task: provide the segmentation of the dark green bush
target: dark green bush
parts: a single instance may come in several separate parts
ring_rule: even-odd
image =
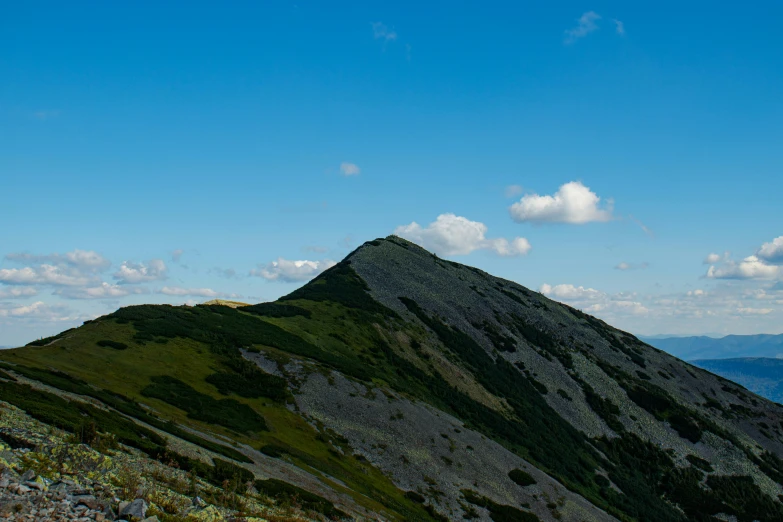
[[[124,343],[110,340],[99,340],[96,344],[102,347],[107,347],[119,350],[124,350],[128,348],[128,345]]]
[[[282,400],[286,398],[287,384],[286,380],[280,377],[257,371],[250,376],[246,376],[242,374],[223,372],[210,375],[206,379],[207,382],[215,386],[221,394],[226,395],[233,393],[240,396],[248,398],[254,398],[265,397],[276,400]]]
[[[461,492],[466,501],[474,505],[485,508],[489,511],[491,519],[495,522],[540,522],[540,520],[534,513],[523,511],[517,508],[511,506],[499,504],[486,497],[481,496],[471,490],[463,489]]]
[[[261,316],[276,318],[280,318],[300,316],[307,318],[311,317],[311,311],[297,306],[271,302],[267,302],[254,305],[242,307],[242,312],[250,313]]]
[[[520,486],[525,487],[531,485],[536,484],[535,479],[528,473],[522,470],[518,469],[512,469],[508,474],[512,481],[513,481]]]
[[[405,496],[409,499],[417,503],[423,504],[426,500],[424,496],[415,491],[406,491]]]
[[[687,460],[694,466],[705,472],[710,472],[714,471],[712,467],[708,461],[699,457],[695,455],[690,454],[686,456]]]
[[[262,493],[277,500],[292,499],[296,499],[303,509],[315,511],[328,517],[341,518],[350,518],[346,514],[336,508],[332,502],[320,496],[288,483],[275,479],[268,479],[266,480],[256,480],[254,484],[256,489]]]
[[[173,377],[164,375],[153,377],[150,384],[141,391],[142,395],[162,400],[186,412],[190,418],[222,426],[241,433],[265,431],[267,427],[263,418],[249,406],[232,399],[224,399],[218,400],[197,391],[185,383]]]

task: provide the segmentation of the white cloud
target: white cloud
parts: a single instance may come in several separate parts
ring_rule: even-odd
[[[631,315],[635,316],[648,314],[650,310],[640,302],[636,300],[636,294],[619,293],[611,295],[595,289],[569,284],[561,284],[555,285],[543,284],[539,289],[540,293],[555,300],[566,302],[591,314],[599,314],[603,316],[624,315]]]
[[[181,249],[177,249],[171,252],[171,258],[174,263],[179,262],[181,258],[185,251]]]
[[[523,187],[520,185],[510,185],[505,188],[504,195],[508,198],[512,198],[521,195],[523,192]]]
[[[127,261],[123,262],[119,269],[113,276],[121,284],[133,284],[153,281],[166,279],[167,275],[167,268],[164,262],[159,259],[153,259],[146,264],[140,263],[135,263]]]
[[[158,293],[171,296],[185,296],[206,297],[210,297],[214,298],[227,295],[208,288],[188,288],[164,286]]]
[[[257,269],[251,270],[250,275],[260,277],[269,281],[290,282],[296,282],[309,280],[336,264],[334,261],[328,260],[317,261],[303,260],[288,260],[280,257],[276,260],[263,266],[259,265]]]
[[[526,238],[518,237],[510,241],[504,238],[489,239],[485,237],[487,230],[486,225],[451,213],[438,215],[436,221],[424,227],[415,222],[396,228],[393,233],[420,245],[424,248],[441,255],[465,255],[477,250],[485,249],[493,251],[502,256],[512,256],[525,255],[532,249]]]
[[[616,29],[616,33],[621,36],[624,36],[626,32],[625,29],[624,24],[622,21],[615,19],[611,20],[614,22]]]
[[[769,308],[758,308],[744,307],[740,307],[736,309],[738,313],[744,315],[766,315],[771,313],[776,310]]]
[[[757,253],[757,257],[771,264],[783,264],[783,236],[779,236],[771,241],[763,244]]]
[[[0,269],[0,282],[7,284],[20,285],[84,286],[96,282],[97,274],[109,268],[111,262],[94,251],[86,251],[77,249],[63,254],[36,255],[28,253],[12,253],[5,256],[6,259],[17,264],[27,265],[22,268]]]
[[[612,219],[612,204],[610,200],[605,208],[599,208],[601,198],[580,182],[576,181],[563,184],[553,196],[545,195],[530,194],[523,196],[519,202],[513,204],[510,208],[511,217],[517,222],[530,222],[539,223],[544,222],[559,223],[582,224],[590,222],[604,222]]]
[[[577,26],[571,29],[565,31],[566,37],[564,43],[569,44],[573,43],[579,39],[584,37],[598,29],[596,22],[602,17],[593,11],[589,11],[582,14],[580,18],[577,21]]]
[[[67,307],[61,306],[52,306],[40,301],[28,305],[7,307],[0,304],[0,319],[14,321],[56,322],[82,320],[87,317],[82,314],[77,314]]]
[[[340,170],[343,175],[347,177],[350,176],[354,176],[359,175],[361,171],[358,165],[351,163],[347,162],[343,162],[340,166]]]
[[[611,300],[604,303],[597,303],[586,307],[583,311],[590,314],[596,314],[600,313],[607,314],[647,315],[650,311],[649,309],[638,302],[617,300]]]
[[[81,273],[77,270],[69,270],[61,266],[57,266],[46,264],[35,267],[26,267],[19,269],[0,269],[0,281],[6,284],[19,285],[24,285],[43,284],[61,286],[83,286],[89,284],[92,278]]]
[[[149,293],[145,288],[122,285],[114,285],[102,281],[99,285],[83,287],[70,287],[61,289],[54,293],[66,299],[114,299],[124,297],[130,295],[137,295]]]
[[[644,269],[648,268],[649,264],[646,262],[638,263],[634,263],[622,262],[615,266],[615,269],[623,271],[631,270]]]
[[[725,262],[722,266],[711,265],[708,270],[706,277],[712,279],[774,279],[781,275],[781,267],[766,264],[756,256],[748,256],[739,263],[730,260]]]
[[[46,307],[45,302],[39,301],[29,305],[19,306],[11,308],[4,308],[0,309],[0,317],[14,317],[27,316],[37,314]]]
[[[592,288],[586,288],[582,286],[576,286],[569,284],[562,284],[556,285],[542,284],[539,290],[542,294],[556,299],[571,300],[593,300],[602,299],[606,294]]]
[[[38,294],[38,290],[34,287],[22,286],[17,286],[6,289],[0,289],[0,299],[15,298],[22,298],[34,296]]]
[[[720,262],[721,260],[728,261],[729,259],[729,254],[727,251],[724,255],[716,254],[714,252],[706,255],[708,256],[704,258],[704,265],[713,265]]]
[[[68,266],[88,271],[99,272],[108,268],[112,264],[109,260],[94,251],[86,251],[77,249],[63,254],[36,255],[27,253],[11,253],[4,257],[10,261],[25,265],[47,264],[61,266]]]
[[[539,290],[543,295],[568,304],[585,312],[594,315],[623,330],[642,335],[659,334],[699,335],[716,332],[726,334],[783,333],[780,318],[783,314],[783,282],[747,281],[740,282],[727,280],[710,284],[710,289],[695,288],[664,294],[607,293],[594,288],[572,285],[542,285]]]
[[[371,24],[373,30],[374,38],[382,40],[385,42],[393,41],[397,39],[397,34],[394,30],[390,30],[386,25],[380,22],[375,22]]]

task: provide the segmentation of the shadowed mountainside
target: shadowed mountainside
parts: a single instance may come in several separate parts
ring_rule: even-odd
[[[775,402],[783,403],[783,359],[771,358],[737,358],[733,359],[699,360],[691,361],[695,365],[739,384],[759,395]]]
[[[323,516],[409,520],[630,520],[663,521],[736,519],[740,521],[783,519],[783,460],[783,408],[717,376],[675,358],[584,313],[477,269],[445,260],[394,236],[365,243],[340,263],[279,301],[236,308],[210,304],[194,307],[132,306],[24,348],[0,353],[6,378],[0,382],[0,397],[37,419],[78,432],[80,419],[51,411],[58,390],[72,394],[65,408],[85,409],[75,398],[96,401],[102,409],[87,412],[99,431],[116,433],[121,443],[208,477],[220,462],[252,474],[257,486],[277,502],[301,488],[313,494],[312,508]],[[213,467],[199,466],[176,454],[171,441],[184,439],[211,452]],[[153,440],[144,430],[154,429],[162,435]]]

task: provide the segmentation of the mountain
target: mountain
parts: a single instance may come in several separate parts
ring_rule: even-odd
[[[236,308],[217,305],[183,306],[133,305],[32,345],[0,353],[5,380],[0,381],[0,398],[37,420],[76,433],[113,434],[121,445],[108,452],[132,451],[174,465],[235,495],[239,483],[254,486],[243,494],[276,507],[307,502],[309,516],[394,520],[592,521],[783,520],[783,408],[725,379],[684,362],[582,312],[477,269],[442,259],[406,241],[393,236],[364,243],[344,260],[279,301]]]
[[[732,359],[700,360],[691,361],[694,365],[726,378],[743,386],[749,390],[763,397],[779,403],[783,403],[783,359],[771,358],[736,358]]]
[[[704,336],[659,338],[649,337],[639,337],[644,341],[653,346],[685,360],[708,359],[719,359],[745,357],[768,357],[775,358],[783,355],[783,334],[775,335],[763,334],[759,335],[732,335],[716,338]]]

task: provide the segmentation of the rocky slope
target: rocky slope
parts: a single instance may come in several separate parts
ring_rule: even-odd
[[[473,268],[446,261],[402,239],[391,237],[366,243],[339,264],[280,301],[238,308],[215,305],[193,307],[133,306],[27,347],[0,353],[6,378],[0,382],[0,397],[39,420],[79,434],[87,416],[97,433],[111,433],[152,460],[169,460],[206,482],[249,483],[275,505],[294,498],[314,517],[393,520],[740,520],[783,520],[783,460],[783,409],[728,381],[676,359],[600,321],[518,285]],[[53,394],[70,409],[77,400],[93,403],[95,410],[77,409],[73,416],[52,414]]]

